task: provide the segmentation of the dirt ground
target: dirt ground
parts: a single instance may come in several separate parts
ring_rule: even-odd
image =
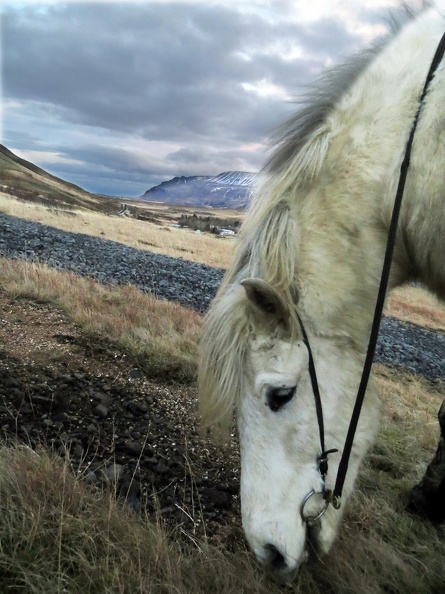
[[[148,510],[149,514],[179,528],[186,538],[205,533],[211,542],[231,548],[242,540],[239,506],[239,461],[236,440],[226,449],[217,448],[210,440],[200,435],[197,417],[196,389],[190,386],[162,385],[150,382],[119,347],[107,341],[88,337],[60,310],[53,306],[22,299],[14,300],[0,291],[0,435],[5,439],[23,441],[35,447],[42,443],[69,460],[74,472],[95,486],[115,489],[119,497],[138,513]]]

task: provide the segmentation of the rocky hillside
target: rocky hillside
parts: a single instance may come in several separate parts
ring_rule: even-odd
[[[46,206],[67,209],[81,209],[97,211],[107,213],[115,213],[119,207],[119,199],[113,197],[89,193],[78,186],[52,175],[30,162],[16,155],[5,146],[0,144],[0,191],[28,201],[37,202]]]

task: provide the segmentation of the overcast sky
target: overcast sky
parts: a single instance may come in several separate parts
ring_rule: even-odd
[[[400,0],[148,0],[137,2],[47,2],[3,0],[1,8],[2,74],[2,119],[1,142],[14,152],[54,174],[94,192],[136,197],[152,186],[176,175],[212,175],[228,170],[259,171],[266,157],[267,139],[274,127],[293,112],[292,100],[324,69],[367,45],[386,32],[388,12],[401,4]]]

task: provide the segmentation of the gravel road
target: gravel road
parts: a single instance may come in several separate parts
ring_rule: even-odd
[[[150,292],[163,299],[177,301],[183,305],[201,312],[206,312],[223,276],[223,270],[126,246],[117,242],[82,234],[65,232],[45,225],[20,219],[0,213],[0,255],[7,257],[45,263],[54,268],[74,271],[79,274],[94,277],[97,281],[115,284],[132,284],[142,291]],[[375,361],[405,368],[414,373],[423,375],[432,380],[445,380],[445,333],[426,329],[410,323],[401,322],[394,318],[385,318],[382,323]]]

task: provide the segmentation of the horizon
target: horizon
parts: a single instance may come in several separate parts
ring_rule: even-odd
[[[139,197],[150,188],[177,176],[215,176],[227,171],[259,172],[268,156],[270,132],[296,110],[293,101],[326,68],[347,58],[387,33],[390,8],[395,15],[403,3],[398,0],[277,0],[272,6],[265,0],[241,0],[235,5],[229,1],[159,0],[132,2],[51,2],[5,0],[0,8],[3,49],[3,128],[0,141],[13,153],[51,173],[90,192],[123,197]]]

